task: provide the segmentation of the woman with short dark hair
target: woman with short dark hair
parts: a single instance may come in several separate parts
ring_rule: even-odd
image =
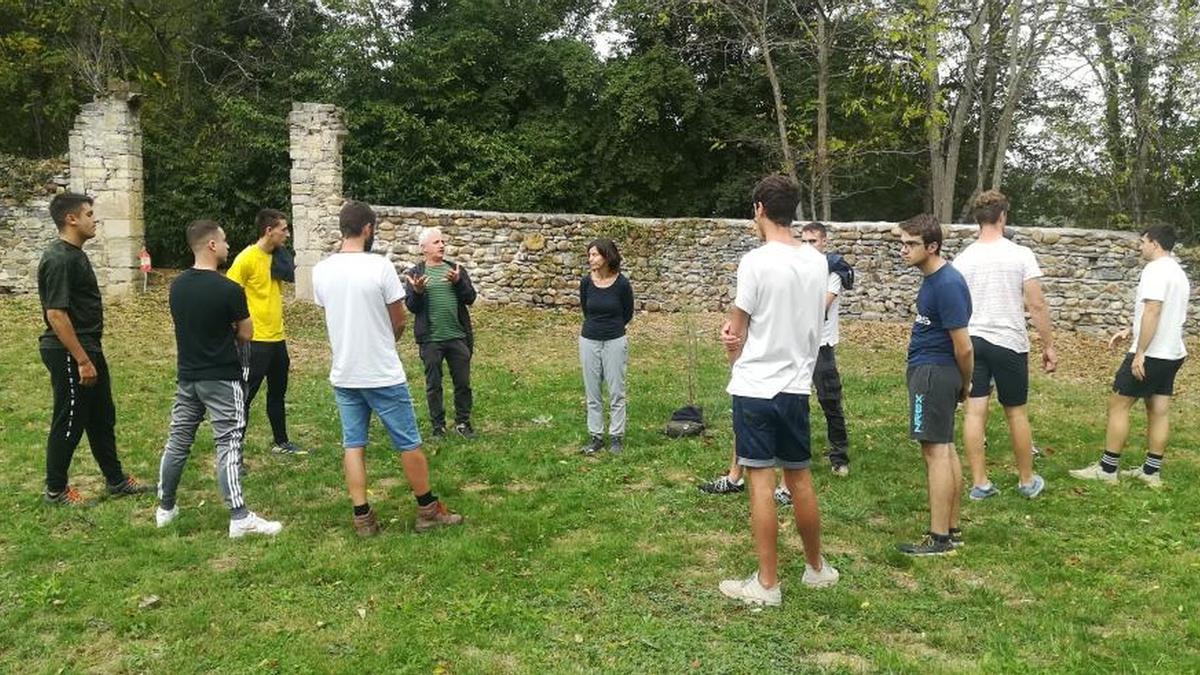
[[[601,396],[603,384],[607,384],[609,396],[609,419],[610,453],[619,454],[623,448],[626,417],[626,398],[625,383],[628,355],[625,327],[633,317],[634,301],[631,283],[620,271],[621,257],[615,244],[611,239],[600,238],[591,242],[587,249],[589,271],[580,280],[580,303],[584,319],[579,340],[580,356],[586,395],[587,422],[590,439],[581,451],[586,455],[593,455],[604,447],[604,419]]]

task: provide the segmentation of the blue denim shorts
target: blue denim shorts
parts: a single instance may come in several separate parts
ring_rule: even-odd
[[[790,470],[809,469],[811,458],[808,395],[780,393],[771,399],[758,399],[733,395],[733,424],[735,436],[735,451],[739,465],[750,468],[778,467]]]
[[[333,387],[342,425],[344,448],[359,448],[367,446],[369,422],[372,410],[377,415],[391,438],[394,447],[401,452],[419,448],[422,442],[417,424],[412,400],[407,384],[398,384],[393,386],[373,388],[349,388]]]

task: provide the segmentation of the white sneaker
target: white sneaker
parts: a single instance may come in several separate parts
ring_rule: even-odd
[[[813,588],[821,588],[833,586],[837,583],[840,577],[840,573],[822,557],[820,570],[815,570],[806,563],[805,567],[805,571],[802,578],[802,583]]]
[[[282,522],[265,520],[251,511],[246,517],[239,520],[231,520],[229,526],[229,538],[240,538],[248,534],[259,534],[273,536],[279,533],[282,529]]]
[[[1104,471],[1099,462],[1080,469],[1069,471],[1070,475],[1075,478],[1085,480],[1095,480],[1108,483],[1118,483],[1118,472],[1111,473]]]
[[[719,585],[719,590],[727,597],[741,601],[749,605],[779,606],[781,602],[781,590],[779,584],[770,589],[764,588],[758,580],[757,571],[751,577],[744,579],[724,580]]]
[[[161,528],[165,527],[173,521],[179,514],[178,505],[169,510],[166,510],[160,507],[156,508],[155,517],[157,527]]]
[[[1138,468],[1121,471],[1121,475],[1130,478],[1138,479],[1147,485],[1153,488],[1159,488],[1163,486],[1163,482],[1161,476],[1161,471],[1153,474],[1146,474],[1143,469],[1140,467]]]

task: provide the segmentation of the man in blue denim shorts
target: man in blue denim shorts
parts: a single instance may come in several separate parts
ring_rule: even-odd
[[[736,297],[721,339],[734,361],[727,391],[733,396],[733,420],[737,463],[745,468],[750,486],[751,526],[759,567],[749,578],[725,580],[718,586],[723,595],[752,605],[780,605],[777,544],[778,524],[774,500],[775,466],[783,469],[784,479],[793,497],[793,514],[803,543],[806,566],[801,582],[813,588],[835,585],[840,574],[821,556],[819,511],[809,469],[811,458],[808,406],[824,318],[828,267],[825,255],[795,239],[789,227],[800,197],[797,184],[785,176],[770,176],[759,181],[753,190],[754,232],[765,243],[744,256],[738,264]]]
[[[462,523],[462,516],[449,511],[431,492],[427,459],[424,455],[406,375],[394,345],[405,327],[404,289],[392,264],[385,257],[371,254],[377,216],[368,205],[351,200],[342,207],[339,225],[344,240],[339,251],[318,263],[312,272],[315,302],[323,307],[333,355],[330,375],[343,429],[345,479],[354,509],[353,527],[360,536],[373,536],[379,532],[378,518],[368,502],[364,454],[371,411],[375,411],[399,453],[403,470],[418,503],[417,531]]]
[[[917,312],[909,345],[906,376],[909,396],[909,436],[920,443],[927,469],[930,512],[930,529],[922,540],[897,546],[902,553],[915,556],[943,555],[952,553],[961,540],[958,524],[963,479],[961,465],[954,442],[957,403],[965,401],[971,387],[974,359],[968,327],[972,312],[971,296],[965,277],[940,256],[944,231],[933,215],[922,214],[899,224],[901,253],[905,263],[918,269],[924,277],[916,301]]]

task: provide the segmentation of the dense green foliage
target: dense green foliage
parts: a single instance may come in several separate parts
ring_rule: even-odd
[[[184,255],[179,229],[194,216],[219,217],[238,245],[250,240],[252,213],[262,205],[287,207],[287,115],[293,101],[330,101],[345,108],[351,132],[345,159],[347,193],[377,203],[531,211],[597,212],[618,215],[743,216],[749,187],[758,176],[785,166],[776,115],[783,114],[786,143],[806,190],[806,213],[818,212],[816,70],[811,29],[818,2],[770,0],[763,18],[781,97],[775,106],[762,52],[734,11],[741,0],[418,0],[414,2],[271,0],[265,2],[156,0],[0,0],[0,152],[32,157],[61,155],[77,107],[114,79],[134,81],[143,88],[148,244],[159,260],[176,263]],[[1199,29],[1193,3],[1101,1],[1061,17],[1038,70],[1020,96],[1004,185],[1015,201],[1014,222],[1124,228],[1153,220],[1172,221],[1194,237],[1200,222],[1200,91],[1194,77]],[[938,111],[924,107],[930,61],[922,59],[921,36],[930,25],[910,2],[855,0],[831,15],[826,144],[833,219],[898,220],[930,206],[932,177],[925,135],[929,124],[946,124],[946,109],[967,85],[952,68],[939,84]],[[1000,70],[997,98],[972,107],[966,117],[954,196],[955,214],[973,191],[976,149],[993,147],[979,125],[995,128],[1005,72]],[[996,63],[1004,62],[1004,7],[1017,0],[944,1],[938,5],[944,63],[954,64],[955,34],[971,6],[995,5]],[[1060,77],[1067,66],[1097,75],[1098,83]],[[1171,38],[1151,45],[1145,35],[1158,32]]]

